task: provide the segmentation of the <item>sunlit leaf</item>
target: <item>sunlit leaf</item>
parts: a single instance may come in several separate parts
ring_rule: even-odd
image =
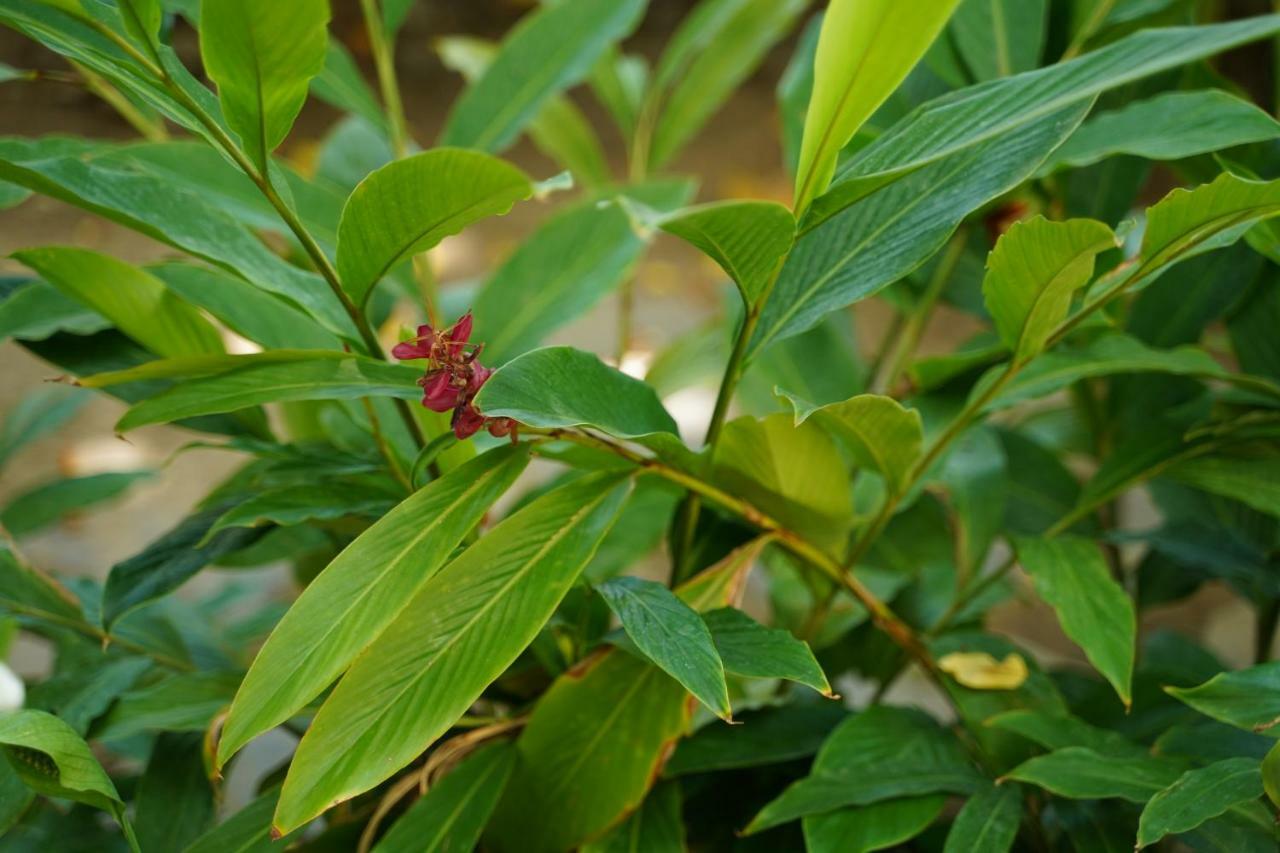
[[[454,549],[523,470],[529,459],[524,449],[507,448],[489,452],[425,486],[365,531],[313,580],[275,628],[245,677],[220,737],[218,754],[221,765],[250,739],[284,721],[323,691],[358,655],[386,629],[417,592],[450,557]],[[324,632],[315,631],[317,625],[328,626]]]
[[[274,821],[280,831],[292,830],[330,807],[378,784],[415,757],[446,731],[534,638],[590,558],[620,509],[631,484],[612,472],[581,478],[539,499],[508,518],[420,586],[398,616],[358,658],[317,714],[291,763]]]

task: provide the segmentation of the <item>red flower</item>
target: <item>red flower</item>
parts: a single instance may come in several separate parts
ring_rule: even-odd
[[[418,384],[424,389],[424,396],[421,404],[430,410],[442,413],[452,409],[458,404],[459,390],[452,383],[454,378],[445,370],[430,371],[420,379]]]
[[[427,371],[418,381],[423,390],[422,406],[437,412],[453,411],[451,426],[458,439],[468,438],[486,426],[493,436],[510,436],[514,443],[517,439],[517,424],[508,418],[488,419],[474,406],[473,399],[493,372],[477,361],[483,346],[468,343],[473,327],[472,315],[468,311],[449,328],[438,332],[429,325],[418,326],[416,338],[397,345],[391,353],[400,360],[428,359]]]

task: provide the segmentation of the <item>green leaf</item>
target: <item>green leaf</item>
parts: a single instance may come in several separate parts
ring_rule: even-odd
[[[557,213],[539,226],[484,283],[473,304],[476,327],[475,340],[485,342],[484,363],[501,364],[540,344],[549,333],[585,313],[632,272],[647,242],[635,232],[623,208],[615,203],[602,208],[596,199],[589,199]],[[640,199],[663,207],[680,205],[690,188],[685,182],[657,182],[627,189],[627,197]]]
[[[270,833],[272,815],[279,797],[279,788],[274,788],[262,794],[195,841],[184,853],[269,853],[280,848],[280,844],[273,843]]]
[[[1258,222],[1280,214],[1280,181],[1268,182],[1246,180],[1226,172],[1210,183],[1191,189],[1177,188],[1147,211],[1147,223],[1141,250],[1142,263],[1137,275],[1149,278],[1173,263],[1234,243]]]
[[[1017,553],[1022,566],[1032,578],[1039,596],[1054,609],[1065,633],[1083,650],[1090,661],[1113,686],[1126,707],[1132,703],[1131,684],[1135,653],[1136,621],[1133,604],[1123,590],[1113,579],[1100,550],[1094,542],[1074,537],[1059,537],[1054,539],[1017,538],[1016,543]]]
[[[487,746],[469,756],[445,777],[432,785],[374,846],[373,853],[432,853],[473,849],[491,813],[497,805],[514,766],[517,751],[510,744],[499,743]]]
[[[444,148],[425,152],[389,164],[373,172],[356,187],[344,207],[339,228],[337,267],[345,289],[356,303],[363,305],[378,282],[397,263],[437,245],[441,240],[486,217],[505,214],[518,201],[531,197],[534,188],[526,175],[516,167],[481,152]]]
[[[521,755],[509,786],[489,828],[490,842],[500,850],[566,850],[601,835],[641,805],[677,738],[685,734],[694,705],[685,689],[661,670],[638,656],[607,648],[559,677],[538,701],[516,745]],[[732,604],[751,566],[768,540],[761,538],[750,543],[677,589],[676,595],[696,610]]]
[[[947,836],[944,853],[1007,853],[1013,846],[1022,817],[1022,796],[1017,786],[1012,785],[989,786],[970,798],[961,809]]]
[[[319,74],[325,63],[329,4],[323,0],[285,0],[265,4],[250,0],[202,0],[199,26],[201,57],[207,74],[217,84],[219,97],[228,124],[239,135],[244,148],[262,175],[267,175],[271,153],[284,140],[303,105],[311,79]]]
[[[219,767],[252,738],[287,720],[323,691],[367,647],[387,628],[427,581],[447,562],[456,547],[527,466],[529,455],[526,448],[498,448],[471,461],[416,492],[364,532],[309,584],[273,631],[247,673],[223,729],[218,749]]]
[[[1054,350],[1038,357],[1006,384],[985,409],[990,412],[1054,393],[1080,380],[1122,373],[1163,373],[1223,381],[1273,398],[1280,398],[1280,387],[1270,381],[1226,370],[1204,350],[1194,346],[1184,346],[1166,350],[1153,349],[1126,334],[1103,334],[1080,348]],[[979,394],[1004,371],[998,366],[983,376],[972,393]]]
[[[19,710],[0,717],[0,745],[4,746],[4,754],[23,781],[37,793],[84,803],[111,813],[124,829],[133,849],[138,849],[125,815],[125,807],[115,787],[83,739],[65,722],[43,711]]]
[[[660,98],[658,111],[648,144],[648,165],[651,170],[660,170],[697,133],[741,84],[752,75],[771,48],[788,34],[809,0],[704,0],[685,20],[673,36],[655,72],[651,98]]]
[[[17,260],[36,271],[47,281],[68,296],[81,302],[109,319],[123,332],[161,356],[174,357],[224,352],[221,339],[217,332],[197,310],[168,291],[162,282],[140,269],[112,257],[88,250],[66,247],[48,247],[22,251],[13,255]]]
[[[413,368],[340,353],[322,354],[313,351],[309,360],[272,361],[268,352],[266,358],[242,357],[246,366],[185,381],[130,408],[116,425],[117,432],[123,433],[141,426],[172,421],[207,414],[235,411],[264,403],[298,400],[349,399],[371,396],[384,396],[416,400],[421,392],[414,383],[421,373]]]
[[[111,322],[75,299],[67,297],[59,290],[42,281],[34,280],[10,294],[0,305],[0,338],[14,338],[22,340],[44,340],[61,331],[79,335],[89,335],[110,327]]]
[[[1009,772],[1005,778],[1038,786],[1056,795],[1072,799],[1102,799],[1115,798],[1143,804],[1179,779],[1182,770],[1178,763],[1159,758],[1136,756],[1115,756],[1096,752],[1085,747],[1069,747],[1030,759]]]
[[[794,210],[803,212],[828,186],[835,171],[838,153],[876,109],[892,94],[942,30],[960,0],[933,0],[909,6],[887,0],[835,0],[825,13],[816,53],[814,86],[807,114],[797,173]]]
[[[814,207],[814,216],[827,217],[880,186],[906,177],[932,163],[999,138],[1014,138],[1055,113],[1090,103],[1098,94],[1252,41],[1265,39],[1280,31],[1280,16],[1272,15],[1204,26],[1145,29],[1073,60],[943,96],[916,109],[843,166],[826,197]]]
[[[810,418],[844,446],[860,464],[879,473],[894,492],[899,493],[905,488],[908,477],[921,453],[923,441],[923,430],[919,411],[906,409],[890,397],[868,394],[857,396],[843,402],[817,407],[780,389],[779,394],[791,403],[795,411],[795,423],[799,425]]]
[[[776,95],[781,116],[783,158],[788,174],[794,176],[798,162],[807,110],[813,87],[816,48],[823,17],[819,14],[812,16],[797,40],[794,51],[777,85]]]
[[[521,20],[505,38],[497,55],[474,84],[468,87],[455,103],[441,135],[441,144],[497,152],[509,146],[550,97],[584,79],[608,47],[626,37],[637,24],[645,8],[644,0],[568,0],[538,9]]]
[[[225,510],[225,506],[197,511],[137,554],[111,567],[103,592],[102,617],[104,627],[109,628],[127,613],[176,589],[206,566],[253,543],[264,533],[264,529],[233,528],[214,535],[205,541],[213,524]]]
[[[727,425],[715,450],[712,479],[720,487],[745,498],[789,527],[808,533],[832,544],[842,541],[852,518],[850,473],[835,444],[823,429],[812,423],[795,424],[792,417],[783,412],[759,420],[749,417],[738,418]]]
[[[214,268],[187,264],[170,263],[148,268],[147,272],[160,279],[169,290],[188,303],[203,309],[233,331],[269,350],[292,349],[341,349],[341,341],[304,312],[273,294],[262,290],[237,277]]]
[[[657,785],[650,793],[637,811],[603,837],[580,848],[581,853],[637,853],[642,850],[648,853],[684,853],[687,849],[682,812],[683,803],[679,783],[669,782]]]
[[[963,0],[952,18],[950,29],[956,48],[977,81],[985,81],[1033,70],[1038,67],[1045,40],[1048,17],[1048,0]]]
[[[262,491],[237,504],[225,512],[210,529],[208,537],[228,528],[278,525],[289,526],[316,520],[330,520],[352,515],[379,518],[394,505],[394,500],[386,490],[357,483],[337,483],[334,493],[318,494],[313,485],[296,485]]]
[[[739,717],[737,726],[704,726],[687,739],[681,740],[664,770],[664,776],[671,777],[781,763],[811,756],[817,751],[835,726],[850,713],[837,702],[827,703],[794,704],[746,712]]]
[[[857,198],[834,207],[823,215],[812,213],[801,221],[800,233],[765,307],[750,348],[752,355],[777,339],[793,336],[815,325],[825,314],[867,297],[910,274],[943,247],[966,216],[1030,178],[1047,155],[1073,132],[1090,108],[1087,101],[1043,117],[1014,134],[994,138],[932,163]]]
[[[1053,750],[1074,746],[1086,747],[1100,753],[1116,756],[1140,756],[1148,754],[1148,749],[1111,730],[1098,728],[1077,718],[1061,713],[1053,713],[1023,709],[1008,711],[987,719],[983,725],[1018,734],[1047,749]]]
[[[624,501],[631,484],[612,472],[581,478],[540,498],[508,518],[423,584],[397,617],[361,655],[327,699],[302,740],[290,766],[274,821],[278,830],[292,830],[329,808],[378,784],[414,758],[446,731],[534,638],[591,557]]]
[[[1233,758],[1186,772],[1172,785],[1156,794],[1144,808],[1138,825],[1137,850],[1154,844],[1168,835],[1189,832],[1209,820],[1225,813],[1233,806],[1258,799],[1263,793],[1262,775],[1257,761],[1249,758]]]
[[[1267,796],[1274,805],[1280,806],[1280,742],[1270,749],[1262,761],[1261,770],[1264,789]]]
[[[567,96],[556,95],[547,99],[528,125],[529,136],[540,150],[574,175],[576,180],[588,186],[606,183],[610,177],[610,170],[598,138],[589,121]],[[486,40],[464,36],[440,38],[436,44],[436,50],[445,66],[463,75],[469,84],[483,74],[497,52],[497,46]]]
[[[521,355],[494,372],[475,399],[475,405],[488,417],[508,417],[528,426],[551,429],[584,426],[598,429],[618,438],[630,439],[667,434],[674,439],[677,425],[649,386],[605,364],[592,354],[569,347],[546,347]]]
[[[53,432],[75,417],[91,396],[86,392],[61,386],[48,386],[36,389],[8,409],[0,433],[0,469],[4,466],[20,448]]]
[[[728,201],[686,209],[659,220],[659,227],[693,245],[717,263],[736,284],[748,310],[756,307],[771,283],[794,240],[796,223],[789,209],[775,202],[759,201]]]
[[[1256,457],[1215,455],[1198,457],[1179,462],[1163,471],[1165,476],[1204,491],[1237,500],[1260,511],[1280,517],[1280,458],[1273,456],[1260,456]]]
[[[387,131],[387,120],[377,97],[364,79],[357,63],[343,44],[336,39],[327,41],[323,66],[311,81],[311,91],[318,98],[365,121],[367,127],[374,129],[379,139],[385,143]]]
[[[1205,715],[1240,728],[1259,732],[1272,737],[1280,737],[1280,662],[1273,661],[1238,671],[1221,673],[1203,684],[1191,688],[1165,687],[1166,692]]]
[[[160,0],[116,0],[115,4],[127,32],[154,56],[156,49],[163,13]]]
[[[208,829],[216,814],[213,789],[205,770],[202,745],[203,737],[198,733],[166,733],[158,736],[135,796],[135,822],[139,843],[143,850],[171,851],[184,850]]]
[[[337,333],[354,337],[355,332],[338,301],[317,275],[299,269],[270,250],[254,233],[201,195],[143,169],[106,165],[79,155],[84,152],[69,150],[56,139],[26,140],[0,139],[0,179],[10,181],[96,214],[235,273],[249,283],[283,297],[307,309],[316,320]]]
[[[808,645],[783,629],[769,629],[738,609],[723,608],[709,612],[703,616],[725,670],[738,676],[783,679],[806,685],[830,698],[834,696],[829,683]]]
[[[1269,140],[1280,134],[1280,123],[1255,105],[1221,90],[1204,90],[1166,93],[1091,118],[1053,155],[1046,169],[1087,166],[1112,156],[1126,154],[1162,161],[1170,161],[1244,144]]]
[[[856,805],[866,805],[887,800],[945,792],[965,794],[977,791],[983,779],[969,762],[959,742],[921,711],[883,706],[873,706],[847,720],[832,733],[815,760],[809,776],[794,783],[756,815],[743,833],[752,834],[804,816]]]
[[[79,602],[71,592],[49,576],[20,560],[6,540],[0,540],[0,608],[14,613],[33,616],[57,623],[83,624],[85,620]]]
[[[126,692],[95,725],[92,731],[94,739],[107,741],[124,740],[142,733],[165,731],[205,732],[214,718],[222,713],[230,703],[240,679],[239,673],[204,671],[173,675],[149,685]]]
[[[917,836],[933,823],[945,807],[947,798],[944,794],[923,797],[892,800],[823,814],[806,816],[802,822],[806,850],[812,853],[862,853],[895,847]]]
[[[695,697],[714,713],[726,720],[731,720],[732,714],[725,677],[725,669],[709,629],[696,612],[660,583],[633,577],[618,577],[599,585],[597,589],[617,616],[628,636],[643,654],[680,683]]]
[[[67,515],[84,511],[118,497],[136,482],[151,476],[151,471],[113,472],[52,481],[14,497],[0,513],[0,524],[13,536],[22,537],[39,531],[57,522]]]
[[[1090,281],[1093,275],[1097,254],[1118,246],[1117,238],[1104,223],[1083,219],[1055,222],[1038,217],[1014,224],[1000,239],[988,260],[988,271],[983,283],[984,300],[1002,340],[1013,351],[1015,363],[1025,363],[1040,352],[1055,329],[1067,316],[1074,293]]]

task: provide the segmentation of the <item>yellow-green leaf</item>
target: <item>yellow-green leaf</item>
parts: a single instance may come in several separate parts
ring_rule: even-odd
[[[960,0],[920,0],[908,4],[898,0],[833,0],[828,8],[818,40],[814,85],[806,120],[798,167],[794,209],[801,214],[812,200],[826,189],[834,174],[838,153],[870,116],[897,88],[942,30]]]
[[[363,304],[378,281],[396,264],[418,252],[425,251],[479,219],[508,212],[516,201],[528,198],[535,190],[527,175],[509,163],[480,152],[442,147],[391,163],[370,174],[355,189],[344,207],[338,233],[337,266],[344,288],[356,303]]]

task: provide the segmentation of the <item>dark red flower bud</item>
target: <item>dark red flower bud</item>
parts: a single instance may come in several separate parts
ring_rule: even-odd
[[[435,412],[445,412],[457,406],[459,393],[457,388],[453,386],[451,375],[446,371],[442,370],[426,374],[418,383],[423,387],[424,395],[421,405]]]
[[[485,418],[470,404],[455,408],[451,423],[455,435],[460,441],[472,436],[484,426]]]
[[[464,344],[468,342],[473,328],[473,317],[469,311],[461,316],[445,334],[450,342],[458,344]]]
[[[467,388],[467,395],[469,399],[476,394],[491,375],[493,371],[477,363],[472,366],[471,376],[468,381]]]

